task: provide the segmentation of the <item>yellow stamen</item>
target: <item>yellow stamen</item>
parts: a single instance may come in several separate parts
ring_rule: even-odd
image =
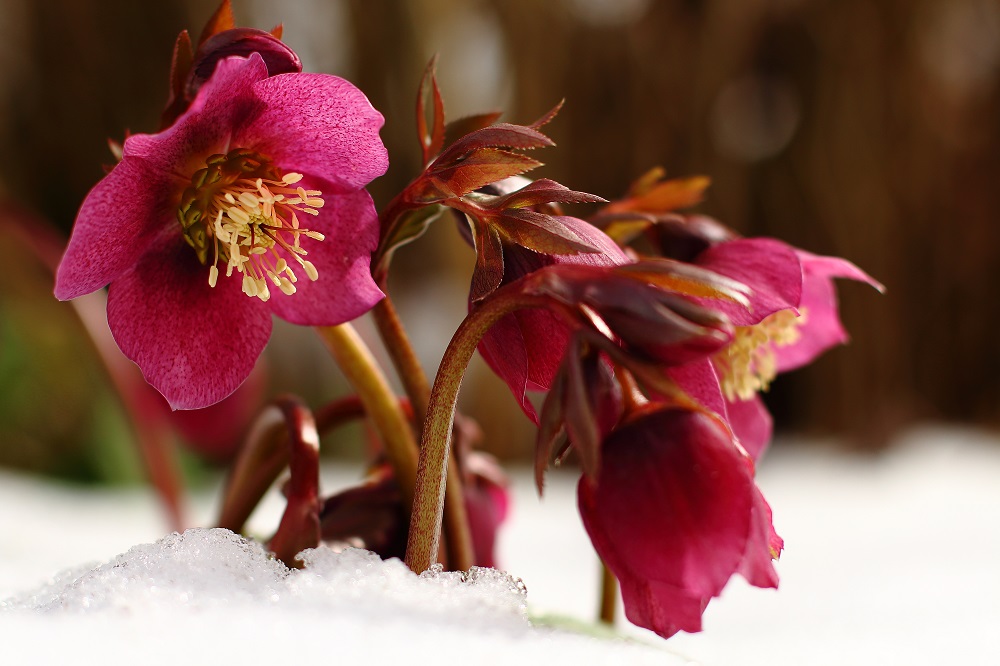
[[[268,281],[287,295],[295,294],[297,278],[286,257],[294,257],[311,281],[318,279],[318,272],[312,263],[302,258],[308,252],[300,246],[303,237],[318,241],[324,241],[323,233],[301,227],[298,214],[317,215],[324,202],[320,190],[306,190],[300,183],[303,174],[293,173],[280,174],[266,158],[247,150],[237,149],[223,155],[214,155],[206,160],[206,167],[192,176],[192,185],[184,192],[178,214],[186,240],[195,248],[201,261],[209,265],[209,285],[215,288],[219,275],[218,260],[225,261],[227,278],[235,272],[242,274],[242,289],[247,295],[266,301],[270,298]]]
[[[712,358],[720,379],[721,388],[728,401],[751,399],[757,391],[766,391],[777,374],[777,360],[775,349],[796,343],[800,337],[800,327],[805,322],[807,313],[802,308],[798,316],[791,310],[784,310],[774,313],[754,326],[738,327],[731,343]]]

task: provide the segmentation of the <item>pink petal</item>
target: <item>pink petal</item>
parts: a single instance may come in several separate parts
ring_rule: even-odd
[[[763,588],[777,588],[779,580],[773,562],[771,551],[772,547],[779,553],[784,544],[775,532],[772,523],[772,513],[768,504],[759,490],[755,488],[753,515],[750,534],[744,558],[739,567],[739,573],[752,585]]]
[[[88,195],[81,207],[68,248],[57,273],[56,296],[64,300],[91,292],[106,285],[134,264],[161,232],[176,224],[176,209],[180,194],[187,185],[186,176],[202,166],[209,155],[226,150],[233,124],[248,116],[259,103],[252,95],[252,83],[267,76],[267,70],[259,55],[255,54],[248,58],[231,58],[220,61],[212,78],[202,87],[193,103],[172,127],[158,134],[134,134],[125,141],[122,160]]]
[[[56,273],[55,296],[61,300],[72,299],[104,287],[134,264],[156,237],[173,225],[180,229],[175,215],[176,205],[172,200],[173,180],[142,158],[126,157],[89,192],[81,207],[67,248]]]
[[[343,193],[359,189],[386,171],[388,164],[387,153],[378,135],[385,119],[375,110],[362,92],[350,83],[338,77],[322,74],[295,73],[278,75],[258,81],[253,87],[254,93],[263,106],[260,114],[244,125],[233,137],[233,144],[251,148],[271,157],[282,169],[311,175],[328,182],[324,194]]]
[[[205,166],[205,159],[213,154],[224,153],[233,148],[250,147],[233,142],[235,130],[251,121],[262,112],[262,103],[253,95],[254,83],[267,77],[267,68],[259,54],[253,53],[249,58],[231,57],[219,61],[211,78],[200,88],[194,101],[172,126],[157,134],[138,134],[130,136],[124,146],[124,155],[140,155],[156,161],[156,166],[164,171],[190,177],[196,170]],[[178,181],[182,190],[188,182]]]
[[[262,409],[267,389],[267,374],[264,359],[260,359],[247,379],[230,395],[221,401],[202,409],[177,410],[169,412],[169,420],[184,439],[184,444],[191,450],[212,463],[228,464],[236,457],[251,423]]]
[[[698,631],[701,627],[701,614],[712,597],[717,596],[733,574],[738,572],[758,587],[775,587],[778,579],[771,562],[771,548],[782,544],[773,530],[769,507],[752,480],[751,464],[712,418],[699,412],[672,408],[661,408],[645,412],[614,431],[603,444],[601,469],[596,484],[584,476],[578,486],[578,499],[582,520],[596,550],[620,582],[626,615],[632,622],[668,637],[679,630]]]
[[[697,256],[696,264],[743,283],[753,290],[749,297],[751,306],[749,311],[738,304],[722,301],[713,301],[710,306],[727,314],[735,325],[742,326],[753,325],[777,311],[797,308],[801,297],[803,276],[802,269],[795,251],[785,243],[769,238],[736,239],[714,245]]]
[[[716,370],[709,358],[703,360],[668,368],[665,371],[685,393],[703,407],[713,412],[729,424],[734,436],[755,462],[762,455],[771,439],[773,430],[773,420],[762,400],[757,396],[745,401],[741,400],[730,402],[723,395]]]
[[[197,409],[216,403],[232,393],[248,376],[270,335],[271,319],[266,304],[242,294],[240,280],[220,278],[216,289],[207,284],[208,269],[199,263],[195,255],[178,235],[164,235],[136,264],[134,269],[123,274],[111,285],[108,298],[108,321],[115,339],[124,354],[138,365],[147,381],[163,395],[174,409]]]
[[[754,461],[759,460],[772,439],[773,429],[773,420],[770,413],[759,395],[755,395],[749,399],[745,400],[726,401],[726,410],[729,424],[736,438]]]
[[[802,251],[797,251],[803,266],[803,288],[800,308],[805,316],[805,322],[799,327],[800,339],[795,344],[775,348],[779,372],[784,372],[801,367],[811,362],[829,348],[847,342],[849,338],[839,319],[837,294],[831,278],[840,277],[852,279],[868,283],[880,291],[885,290],[882,285],[848,261],[834,257],[821,257]]]
[[[851,279],[869,284],[880,292],[884,292],[886,287],[863,271],[851,262],[841,258],[816,255],[803,250],[796,250],[806,276],[833,278],[842,278]]]
[[[271,298],[268,302],[274,314],[292,323],[311,326],[333,326],[352,320],[368,311],[384,296],[370,275],[370,257],[378,242],[379,224],[370,195],[364,190],[358,190],[344,195],[324,196],[325,203],[317,217],[303,216],[302,226],[321,232],[326,237],[322,242],[306,238],[301,246],[309,253],[304,257],[314,264],[319,274],[318,280],[312,282],[290,256],[286,258],[298,278],[295,294],[288,296],[270,284]]]

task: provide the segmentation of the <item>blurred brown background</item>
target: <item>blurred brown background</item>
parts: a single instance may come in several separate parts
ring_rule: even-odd
[[[234,0],[239,23],[267,29],[283,20],[286,41],[299,52],[308,70],[340,74],[359,85],[388,119],[383,134],[393,166],[371,189],[380,206],[415,174],[419,163],[412,108],[421,71],[432,53],[440,53],[439,74],[450,117],[501,107],[509,120],[528,123],[564,97],[567,105],[548,131],[559,145],[537,155],[548,165],[535,173],[613,199],[637,176],[659,163],[672,175],[707,174],[714,180],[702,209],[748,235],[774,235],[813,252],[846,256],[887,285],[884,298],[860,285],[841,283],[843,318],[854,340],[809,368],[779,379],[767,399],[784,431],[840,436],[851,446],[880,447],[898,428],[917,421],[944,420],[995,426],[1000,415],[1000,352],[994,343],[1000,303],[993,293],[1000,282],[1000,193],[1000,2],[987,0],[367,0]],[[0,0],[0,194],[7,203],[40,214],[68,233],[78,205],[110,159],[104,139],[154,129],[165,99],[172,41],[185,26],[196,34],[216,6],[215,0],[136,2],[129,0]],[[0,462],[33,469],[83,463],[98,477],[103,459],[129,456],[108,442],[123,434],[116,408],[69,308],[51,300],[51,278],[10,241],[0,247],[7,271],[0,303]],[[463,312],[470,255],[442,223],[419,248],[400,252],[399,267],[412,273],[390,285],[429,365],[435,363]],[[274,390],[294,388],[319,401],[337,394],[336,370],[326,362],[310,336],[281,327],[270,350]],[[478,366],[471,373],[463,404],[489,431],[490,448],[507,455],[528,451],[532,429],[499,383]],[[306,341],[299,357],[278,348],[289,340]]]

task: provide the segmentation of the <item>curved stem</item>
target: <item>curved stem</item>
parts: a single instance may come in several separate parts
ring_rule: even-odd
[[[373,309],[374,321],[410,400],[416,432],[422,432],[430,393],[430,386],[425,372],[418,359],[388,294]],[[444,523],[448,564],[451,569],[466,570],[475,563],[471,534],[464,502],[464,489],[457,463],[448,466],[444,513]],[[380,285],[385,293],[385,285]]]
[[[390,297],[386,295],[372,310],[374,321],[412,406],[414,422],[417,432],[421,432],[430,392],[430,386],[427,376],[405,331]],[[381,290],[386,291],[383,285]]]
[[[301,401],[292,397],[283,397],[276,400],[272,408],[279,411],[286,426],[290,473],[290,479],[286,488],[287,503],[277,531],[269,543],[269,547],[276,557],[290,567],[300,568],[302,562],[295,557],[305,549],[318,547],[320,540],[319,460],[319,437],[313,415]]]
[[[519,309],[541,307],[544,302],[541,298],[501,289],[487,299],[462,322],[445,351],[431,393],[422,438],[417,472],[415,493],[405,560],[411,570],[420,573],[431,566],[438,551],[455,410],[459,391],[467,366],[480,340],[494,323],[507,314]]]
[[[225,488],[217,525],[235,532],[241,532],[250,515],[284,468],[289,464],[290,454],[286,432],[282,426],[285,422],[276,410],[266,408],[254,422],[245,440],[238,457],[232,466]],[[363,407],[356,396],[349,396],[328,404],[316,411],[314,415],[316,430],[322,433],[364,415]]]
[[[349,323],[333,327],[317,327],[316,329],[360,399],[368,416],[382,440],[389,460],[403,493],[405,510],[409,511],[413,501],[417,462],[417,446],[411,425],[387,379],[365,343]]]

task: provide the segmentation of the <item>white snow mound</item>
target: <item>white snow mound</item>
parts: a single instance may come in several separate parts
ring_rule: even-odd
[[[498,570],[474,567],[467,573],[443,572],[437,567],[417,577],[398,559],[383,561],[377,554],[356,548],[338,552],[323,547],[302,552],[303,570],[290,569],[269,555],[261,544],[224,529],[214,528],[175,532],[152,544],[137,545],[107,563],[88,570],[77,569],[60,574],[42,588],[0,603],[0,609],[54,613],[155,612],[181,608],[197,609],[271,606],[280,609],[318,611],[350,608],[354,614],[383,614],[387,606],[415,621],[435,619],[518,629],[528,626],[525,588],[520,581]]]
[[[374,553],[354,549],[338,552],[325,548],[303,551],[304,570],[290,569],[270,556],[260,544],[217,527],[174,533],[154,543],[136,546],[103,565],[64,572],[39,589],[0,602],[0,640],[11,663],[99,665],[206,663],[274,664],[364,660],[368,663],[411,663],[544,664],[561,663],[674,665],[687,660],[651,647],[534,627],[528,621],[525,586],[519,580],[494,569],[474,568],[464,574],[432,570],[417,577],[398,559],[383,561]]]

